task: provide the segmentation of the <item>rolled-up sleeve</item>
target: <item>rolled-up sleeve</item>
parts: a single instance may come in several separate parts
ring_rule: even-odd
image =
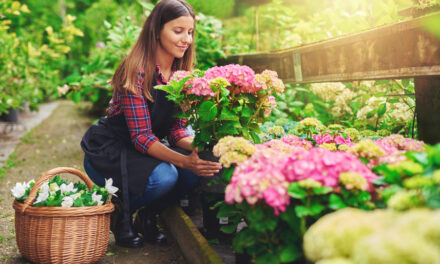
[[[151,121],[149,112],[148,105],[145,98],[141,93],[138,95],[132,94],[134,93],[127,92],[127,94],[121,93],[119,95],[119,99],[122,104],[124,114],[125,118],[128,128],[131,140],[137,150],[141,152],[146,154],[149,147],[155,142],[159,140],[152,132]]]
[[[191,136],[191,133],[186,129],[185,128],[186,121],[187,120],[183,119],[176,118],[172,128],[171,129],[168,138],[168,140],[171,146],[175,146],[178,141],[185,137]]]

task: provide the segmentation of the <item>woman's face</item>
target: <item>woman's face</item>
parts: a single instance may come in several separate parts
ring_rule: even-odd
[[[175,58],[182,58],[185,52],[193,41],[194,20],[190,15],[179,17],[164,24],[163,28],[160,33],[160,43],[161,47],[166,53]]]

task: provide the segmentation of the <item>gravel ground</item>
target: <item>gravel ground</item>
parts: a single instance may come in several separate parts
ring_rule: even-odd
[[[46,171],[55,167],[63,166],[72,167],[84,171],[82,163],[83,153],[79,145],[82,136],[94,119],[87,114],[88,104],[75,105],[69,101],[59,101],[57,107],[50,116],[23,136],[17,145],[14,152],[5,163],[3,168],[4,174],[0,174],[0,263],[28,263],[21,257],[16,245],[14,223],[14,211],[12,207],[13,199],[10,194],[10,189],[18,182],[28,181],[32,179],[37,179]],[[186,263],[176,243],[172,241],[168,247],[159,247],[146,244],[142,249],[127,249],[116,246],[112,234],[106,255],[100,263],[147,263],[182,264]],[[7,144],[10,138],[6,135],[0,135],[0,144]],[[77,181],[77,178],[65,177]]]

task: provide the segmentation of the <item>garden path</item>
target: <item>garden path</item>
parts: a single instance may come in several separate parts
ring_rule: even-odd
[[[21,257],[15,242],[14,213],[12,206],[13,199],[10,194],[10,189],[19,181],[27,181],[38,178],[46,171],[55,167],[62,166],[74,167],[84,172],[82,163],[83,155],[79,143],[83,134],[94,120],[87,112],[89,105],[85,104],[74,105],[71,101],[57,101],[52,114],[38,125],[25,134],[25,130],[29,127],[24,126],[16,133],[21,133],[19,141],[17,134],[10,138],[8,147],[5,135],[0,136],[0,147],[6,154],[6,148],[13,149],[12,141],[17,144],[13,153],[4,164],[8,165],[0,169],[4,171],[4,175],[0,174],[0,263],[28,263]],[[116,246],[112,234],[108,249],[106,254],[100,263],[127,263],[182,264],[186,263],[176,243],[172,241],[168,247],[160,247],[147,244],[139,249],[127,249]],[[70,178],[76,181],[78,179]]]

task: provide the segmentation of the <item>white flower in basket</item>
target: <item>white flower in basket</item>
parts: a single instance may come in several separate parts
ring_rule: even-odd
[[[15,198],[13,204],[16,214],[15,221],[16,239],[19,250],[23,257],[34,263],[61,263],[65,264],[88,263],[98,263],[105,254],[108,243],[110,227],[110,215],[115,206],[109,201],[110,194],[107,188],[114,192],[118,190],[110,184],[106,188],[97,186],[83,173],[77,169],[65,167],[59,167],[45,172],[37,182],[19,183],[10,191]],[[85,183],[71,183],[58,177],[58,173],[69,173],[78,176]],[[84,243],[78,243],[74,241],[84,241]]]

